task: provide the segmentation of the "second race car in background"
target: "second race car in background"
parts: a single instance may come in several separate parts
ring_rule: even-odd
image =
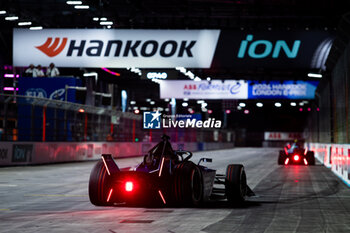
[[[291,144],[288,143],[284,148],[284,150],[279,151],[278,164],[281,165],[287,165],[291,164],[304,165],[315,165],[315,158],[314,153],[313,151],[309,151],[308,149],[303,147],[301,143],[295,142]]]

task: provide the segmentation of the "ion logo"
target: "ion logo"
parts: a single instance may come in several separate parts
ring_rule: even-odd
[[[248,55],[252,58],[259,59],[264,58],[268,56],[272,53],[272,58],[278,58],[282,49],[287,57],[291,59],[296,57],[301,43],[300,40],[295,40],[291,49],[287,45],[286,41],[282,40],[277,40],[274,46],[272,42],[271,42],[267,40],[258,40],[253,42],[248,46],[249,42],[253,41],[253,35],[248,34],[246,38],[246,40],[242,40],[237,57],[240,58],[244,58],[247,48],[248,47]],[[256,49],[258,46],[263,48],[262,52],[258,53],[257,54]]]
[[[59,46],[60,40],[61,39],[56,37],[53,43],[52,42],[52,37],[49,37],[44,44],[35,47],[38,49],[48,56],[51,57],[57,56],[60,52],[61,53],[66,45],[67,41],[67,38],[63,38],[63,39],[60,45]]]
[[[161,127],[161,117],[160,119],[161,113],[157,112],[144,112],[143,117],[143,128],[146,129],[160,129]]]

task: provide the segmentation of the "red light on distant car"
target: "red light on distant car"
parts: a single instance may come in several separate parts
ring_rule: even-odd
[[[299,155],[294,155],[293,159],[296,161],[299,161],[300,158]]]
[[[133,190],[133,182],[129,181],[125,183],[125,191],[130,192]]]

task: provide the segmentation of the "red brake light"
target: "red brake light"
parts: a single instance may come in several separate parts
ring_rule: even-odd
[[[129,181],[125,183],[125,191],[130,192],[133,190],[133,182]]]
[[[299,155],[294,155],[293,159],[296,161],[299,161],[300,158]]]

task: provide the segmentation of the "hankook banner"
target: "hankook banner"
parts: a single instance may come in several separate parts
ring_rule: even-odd
[[[176,98],[180,99],[184,98],[193,99],[314,99],[315,91],[319,82],[317,81],[286,81],[282,82],[276,81],[265,81],[261,82],[236,80],[225,80],[224,82],[215,80],[210,82],[206,81],[178,80],[162,80],[160,83],[160,98]]]
[[[95,29],[46,29],[38,31],[32,31],[28,29],[13,29],[13,66],[27,66],[32,63],[46,65],[52,62],[61,67],[99,67],[122,68],[132,67],[143,68],[173,68],[177,67],[196,68],[237,68],[242,69],[265,68],[301,68],[324,69],[324,64],[332,44],[332,37],[329,32],[313,30],[307,31],[248,31],[218,30],[117,30]]]
[[[52,62],[59,67],[106,67],[125,68],[129,67],[148,68],[170,68],[178,66],[198,68],[210,68],[215,50],[220,31],[218,30],[115,30],[93,29],[46,29],[38,31],[31,31],[27,29],[14,29],[13,34],[13,62],[14,66],[27,66],[30,64],[38,64],[47,65]]]

